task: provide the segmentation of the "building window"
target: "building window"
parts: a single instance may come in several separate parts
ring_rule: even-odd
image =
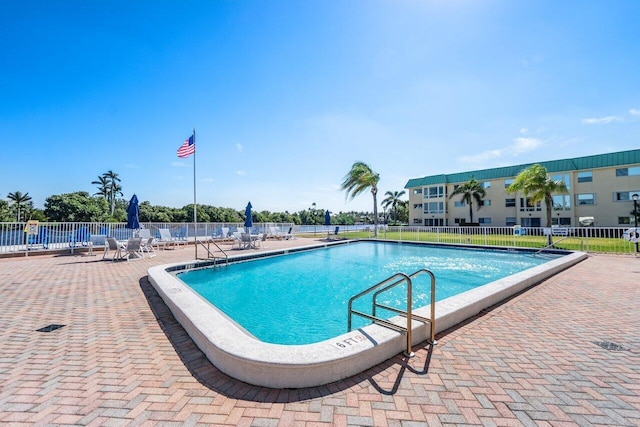
[[[592,182],[593,179],[591,170],[586,172],[579,172],[577,175],[577,182],[581,183],[584,182]]]
[[[557,174],[552,176],[553,181],[560,181],[564,183],[567,189],[571,189],[571,184],[570,175],[568,174]]]
[[[569,217],[555,217],[557,218],[552,218],[552,225],[559,226],[571,226],[571,218]]]
[[[517,224],[517,220],[516,217],[506,217],[506,226],[511,227],[516,225]]]
[[[619,201],[628,202],[632,200],[632,195],[635,194],[640,194],[640,191],[626,191],[624,192],[615,192],[614,195],[614,201]]]
[[[423,205],[421,204],[414,204],[414,209],[422,209]]]
[[[571,208],[571,199],[570,195],[554,195],[553,197],[552,195],[553,201],[553,209],[557,211],[558,210],[570,210]]]
[[[491,188],[491,182],[489,181],[484,181],[486,182],[482,182],[482,186],[484,189],[488,189]]]
[[[430,202],[424,204],[424,212],[425,214],[444,213],[444,202]]]
[[[491,218],[487,217],[483,217],[485,218],[479,218],[478,221],[479,224],[488,225],[492,224],[491,223]]]
[[[585,193],[581,194],[577,194],[577,204],[580,205],[595,205],[595,194],[591,193]]]
[[[439,198],[444,197],[444,186],[434,186],[432,187],[428,187],[424,189],[424,198]]]
[[[541,203],[539,202],[535,204],[534,205],[530,198],[520,198],[520,211],[541,211]]]
[[[505,207],[516,207],[516,199],[514,198],[509,198],[505,199]]]
[[[422,224],[422,219],[420,218],[414,218],[413,222],[415,223],[413,224]]]
[[[491,200],[482,200],[481,203],[482,203],[481,206],[491,206]]]
[[[466,219],[464,218],[454,218],[454,223],[457,224],[464,224],[466,223]]]
[[[616,169],[616,177],[635,176],[640,175],[640,167],[631,167],[627,168],[624,168]]]
[[[623,225],[628,225],[632,224],[632,221],[635,221],[631,218],[633,217],[618,217],[618,224]]]
[[[414,189],[413,192],[414,196],[416,194],[422,194],[422,189]]]
[[[466,205],[464,201],[454,201],[454,207],[465,207]]]
[[[514,179],[508,179],[504,181],[505,188],[507,188],[512,184],[514,183]]]

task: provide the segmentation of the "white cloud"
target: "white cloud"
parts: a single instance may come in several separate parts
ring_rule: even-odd
[[[623,119],[622,117],[616,116],[608,116],[604,117],[596,118],[591,118],[583,119],[582,122],[584,124],[607,124],[618,121],[622,121]]]
[[[532,151],[539,147],[543,145],[542,141],[536,138],[526,137],[519,137],[514,139],[514,143],[509,147],[516,155]]]
[[[629,112],[630,115],[636,116],[640,116],[640,109],[630,109]]]
[[[528,133],[529,130],[526,128],[521,128],[520,130],[520,134],[524,135],[524,134]]]
[[[236,149],[239,152],[243,152],[243,148],[242,144],[238,143],[236,145],[235,143]]]
[[[243,170],[240,170],[236,171],[236,174],[240,176],[246,176],[247,174],[247,172]]]
[[[517,157],[517,156],[534,150],[544,145],[544,141],[536,138],[528,137],[518,137],[513,139],[513,143],[508,146],[502,148],[484,151],[484,152],[474,155],[463,156],[458,160],[464,163],[473,163],[475,164],[484,163],[498,159],[507,157]]]

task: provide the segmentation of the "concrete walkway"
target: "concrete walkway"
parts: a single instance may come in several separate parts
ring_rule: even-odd
[[[250,386],[221,374],[198,349],[173,317],[146,278],[149,266],[193,259],[194,248],[160,251],[155,258],[129,262],[102,261],[100,256],[35,256],[0,260],[0,425],[166,425],[325,426],[552,425],[597,425],[640,426],[640,259],[627,256],[595,256],[438,337],[440,343],[432,348],[425,344],[414,348],[417,356],[407,361],[401,355],[350,379],[310,389],[280,390]],[[267,242],[268,248],[313,243],[305,238],[287,242]]]

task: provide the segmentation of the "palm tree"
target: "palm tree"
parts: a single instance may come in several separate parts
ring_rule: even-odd
[[[98,192],[94,193],[94,195],[102,196],[104,198],[108,200],[109,190],[109,182],[108,178],[104,175],[100,175],[97,180],[92,182],[91,184],[99,186],[98,187]]]
[[[345,177],[341,185],[341,189],[346,191],[346,198],[350,198],[352,199],[356,196],[367,190],[371,191],[373,198],[373,204],[374,236],[378,238],[378,223],[377,200],[377,185],[380,179],[379,174],[375,172],[365,163],[358,161],[353,164],[350,171]]]
[[[402,202],[401,197],[406,194],[405,190],[400,191],[387,191],[385,194],[386,198],[382,202],[382,206],[386,209],[391,207],[394,212],[394,219],[397,223],[398,219],[398,214],[397,209],[398,205]]]
[[[122,186],[119,185],[120,179],[117,173],[110,170],[98,177],[98,180],[91,183],[98,186],[98,192],[94,194],[102,196],[110,203],[110,214],[113,215],[115,210],[115,202],[117,197],[123,195],[122,190]]]
[[[27,193],[23,194],[19,191],[15,191],[17,192],[7,194],[7,198],[12,201],[16,204],[17,218],[17,222],[20,222],[21,216],[21,205],[25,204],[33,199]]]
[[[546,227],[550,228],[552,223],[553,193],[569,193],[566,185],[562,180],[555,181],[549,176],[546,168],[539,164],[535,164],[519,172],[513,183],[505,190],[509,193],[522,192],[525,197],[529,197],[531,203],[534,204],[544,201],[546,208]],[[551,240],[550,234],[548,239]]]
[[[476,180],[472,177],[469,181],[459,186],[454,190],[450,196],[452,198],[457,195],[462,195],[461,201],[466,202],[469,206],[470,223],[473,223],[473,199],[477,202],[479,210],[482,206],[482,199],[486,196],[486,192],[482,185]]]

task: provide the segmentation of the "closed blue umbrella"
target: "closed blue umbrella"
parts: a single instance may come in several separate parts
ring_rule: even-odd
[[[139,204],[137,196],[134,194],[131,199],[128,206],[126,211],[127,213],[127,221],[126,228],[133,229],[137,229],[141,228],[139,221]]]
[[[250,229],[251,228],[253,223],[252,220],[252,206],[250,202],[249,202],[246,207],[245,212],[245,219],[244,226]]]
[[[326,226],[330,226],[331,224],[331,218],[330,213],[327,209],[325,212],[324,219],[324,225]]]

